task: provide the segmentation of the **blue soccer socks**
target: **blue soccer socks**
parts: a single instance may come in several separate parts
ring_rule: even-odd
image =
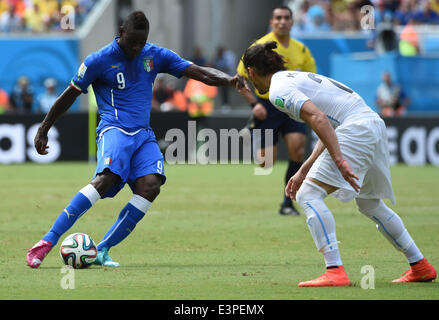
[[[89,184],[78,192],[73,198],[69,204],[58,217],[50,230],[42,239],[51,242],[53,247],[58,242],[60,237],[68,230],[72,227],[75,222],[89,209],[93,206],[96,201],[101,197],[95,188]],[[122,210],[119,215],[117,220],[105,235],[103,239],[98,246],[99,252],[103,248],[110,248],[118,244],[124,239],[133,231],[137,224],[144,216],[150,207],[152,203],[139,195],[134,195],[128,203]]]
[[[108,230],[103,239],[97,246],[98,251],[100,251],[104,248],[108,249],[118,244],[124,239],[133,231],[137,224],[144,216],[150,207],[151,206],[151,202],[144,198],[138,195],[133,195],[132,199],[128,203],[122,210],[119,215],[118,218],[111,228]]]
[[[73,198],[69,204],[58,217],[50,230],[43,238],[43,240],[51,242],[53,247],[58,241],[60,237],[69,229],[70,229],[80,216],[82,216],[97,200],[101,198],[99,194],[95,188],[90,184],[89,184],[78,192]]]

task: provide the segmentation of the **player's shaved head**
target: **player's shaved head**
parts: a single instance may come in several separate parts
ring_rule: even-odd
[[[122,26],[127,32],[136,30],[137,31],[145,31],[149,34],[149,22],[145,15],[142,11],[135,11],[128,15],[128,16],[125,20]]]
[[[120,46],[127,56],[131,59],[133,59],[138,56],[144,47],[146,43],[148,37],[149,31],[149,22],[146,17],[144,13],[140,11],[134,11],[126,18],[123,24],[120,28],[119,33],[119,39],[117,40]]]

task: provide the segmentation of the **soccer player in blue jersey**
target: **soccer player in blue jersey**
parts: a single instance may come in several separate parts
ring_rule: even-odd
[[[103,48],[89,55],[81,65],[71,84],[58,98],[41,124],[34,140],[36,149],[41,154],[48,154],[48,131],[58,118],[68,110],[81,93],[87,93],[87,88],[92,85],[97,101],[100,120],[97,130],[97,167],[93,178],[90,183],[80,190],[58,217],[52,227],[44,237],[28,251],[26,259],[28,265],[33,268],[38,268],[44,258],[67,230],[100,198],[113,197],[128,183],[133,192],[133,196],[120,213],[117,219],[98,245],[98,254],[95,264],[117,268],[120,264],[112,260],[108,254],[109,249],[118,244],[130,234],[148,210],[155,198],[159,195],[161,185],[165,182],[164,159],[149,123],[151,106],[153,83],[158,73],[167,73],[177,77],[186,76],[214,86],[233,86],[240,89],[245,84],[240,76],[232,77],[216,69],[198,66],[180,57],[172,51],[147,42],[149,31],[149,23],[144,13],[137,11],[130,14],[120,29],[119,34],[112,42]]]

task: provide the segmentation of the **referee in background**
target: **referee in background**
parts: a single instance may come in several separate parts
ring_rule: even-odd
[[[273,154],[273,164],[276,159],[277,144],[280,133],[282,135],[287,147],[289,158],[288,168],[285,175],[285,186],[289,180],[298,170],[302,165],[305,152],[306,138],[306,125],[291,119],[285,114],[275,108],[269,101],[269,94],[260,94],[256,88],[254,93],[244,87],[239,92],[252,108],[253,113],[249,122],[250,129],[261,129],[261,142],[257,145],[253,139],[253,147],[260,147],[255,151],[258,159],[264,159],[266,154]],[[283,57],[287,70],[295,70],[316,73],[316,63],[308,48],[302,43],[290,37],[290,32],[293,25],[293,17],[292,10],[286,6],[278,6],[273,9],[270,20],[270,26],[272,31],[254,42],[252,45],[275,41],[277,44],[275,51]],[[290,198],[283,195],[283,200],[279,210],[279,214],[284,215],[299,215]],[[273,129],[273,145],[265,145],[265,140],[264,131],[267,129]],[[237,68],[237,73],[247,78],[247,73],[241,60]],[[261,163],[261,167],[265,167],[265,163]],[[267,149],[272,147],[272,151]]]

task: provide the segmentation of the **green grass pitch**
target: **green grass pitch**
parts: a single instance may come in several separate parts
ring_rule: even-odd
[[[74,270],[74,289],[63,289],[61,283],[65,274],[61,273],[62,262],[59,253],[59,243],[46,258],[39,270],[26,267],[25,258],[27,250],[42,237],[76,192],[89,182],[95,166],[85,163],[59,163],[48,165],[0,165],[1,188],[0,196],[0,299],[65,299],[228,300],[364,299],[368,300],[397,299],[439,299],[439,283],[394,284],[390,281],[400,276],[408,267],[405,257],[393,248],[376,229],[374,223],[357,211],[354,203],[341,203],[330,197],[326,203],[335,216],[342,258],[353,286],[340,288],[297,288],[298,282],[316,277],[324,271],[323,257],[317,251],[305,222],[305,216],[280,216],[277,212],[281,200],[286,162],[278,162],[270,175],[256,176],[252,165],[178,165],[166,167],[167,181],[150,211],[126,240],[110,251],[111,257],[122,265],[116,269],[93,266],[87,270]],[[400,216],[423,253],[432,264],[439,268],[439,218],[437,185],[439,170],[434,167],[393,166],[392,177],[397,203],[393,208]],[[85,232],[98,242],[113,223],[120,210],[132,196],[127,186],[116,198],[101,200],[74,225],[65,236],[74,232]],[[374,289],[363,289],[361,268],[366,265],[373,266],[375,281]]]

